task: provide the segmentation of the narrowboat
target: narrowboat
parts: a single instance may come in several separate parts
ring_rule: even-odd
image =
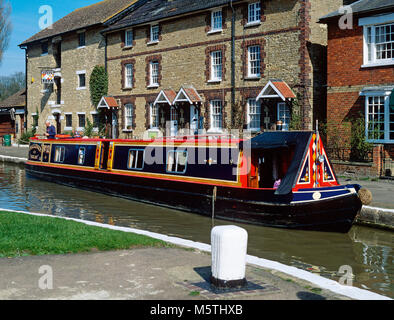
[[[283,228],[339,232],[348,232],[362,207],[359,192],[361,185],[340,185],[318,132],[298,131],[294,132],[274,131],[262,133],[250,139],[234,139],[229,136],[198,136],[157,138],[150,140],[83,139],[62,139],[50,140],[35,138],[30,139],[29,156],[26,165],[27,173],[37,178],[123,197],[130,199],[227,220]]]

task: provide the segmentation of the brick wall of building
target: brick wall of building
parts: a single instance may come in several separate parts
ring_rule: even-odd
[[[134,42],[131,48],[124,48],[124,31],[108,34],[108,51],[109,93],[119,98],[129,95],[136,97],[136,127],[133,135],[140,136],[147,128],[147,101],[157,96],[160,90],[170,88],[176,91],[182,86],[193,85],[205,100],[211,92],[225,97],[225,122],[229,128],[231,121],[231,9],[227,6],[223,8],[224,27],[221,33],[208,34],[210,11],[172,19],[160,23],[161,39],[157,44],[151,45],[147,44],[147,26],[138,26],[133,28]],[[325,72],[321,61],[325,57],[322,49],[326,44],[326,30],[316,23],[319,16],[331,11],[340,1],[328,4],[323,1],[281,0],[277,1],[264,1],[262,5],[262,24],[252,27],[245,27],[247,2],[235,6],[236,16],[235,45],[236,101],[242,101],[241,91],[260,91],[267,84],[269,79],[283,79],[296,92],[304,93],[304,84],[307,89],[307,95],[303,102],[303,122],[306,129],[312,129],[314,108],[320,108],[324,119],[325,99],[324,86],[326,82]],[[246,48],[252,44],[261,46],[262,62],[261,78],[252,80],[245,77],[246,57]],[[219,83],[212,83],[206,80],[209,75],[209,53],[213,50],[221,50],[223,54],[223,80]],[[147,69],[147,58],[160,55],[160,86],[156,88],[148,88],[146,83]],[[122,83],[122,64],[130,60],[134,61],[134,88],[124,89]],[[202,113],[209,117],[207,100],[203,102]],[[314,43],[313,52],[309,52],[310,43]]]
[[[336,140],[340,140],[342,148],[349,148],[352,131],[356,118],[365,117],[365,97],[359,94],[366,87],[388,85],[392,85],[394,80],[394,69],[392,65],[376,67],[363,67],[364,62],[363,55],[363,27],[358,26],[358,21],[359,17],[354,17],[352,29],[340,29],[338,25],[338,20],[328,22],[327,77],[328,88],[327,91],[327,123],[329,127],[328,134],[328,144]],[[375,146],[373,154],[373,163],[371,167],[360,167],[359,170],[368,172],[372,175],[377,175],[384,174],[383,162],[385,158],[388,162],[394,160],[392,149],[389,144],[384,146]],[[346,165],[338,166],[338,170],[343,171]]]

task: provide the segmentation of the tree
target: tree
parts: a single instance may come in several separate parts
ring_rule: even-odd
[[[10,96],[14,94],[25,87],[25,74],[22,72],[17,72],[9,76],[0,77],[0,101],[4,100]]]
[[[10,20],[11,8],[10,4],[4,0],[0,0],[0,65],[3,57],[3,54],[7,48],[9,43],[9,37],[12,29]]]
[[[97,106],[103,96],[107,95],[108,91],[108,75],[104,67],[102,66],[95,66],[92,72],[89,83],[90,87],[91,101],[94,106]]]

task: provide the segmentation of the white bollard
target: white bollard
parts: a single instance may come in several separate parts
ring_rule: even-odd
[[[232,288],[245,286],[247,282],[245,277],[248,234],[246,230],[236,226],[217,226],[212,229],[211,234],[212,273],[211,280],[212,285],[219,288]]]

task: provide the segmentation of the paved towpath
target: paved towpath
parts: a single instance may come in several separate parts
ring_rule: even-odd
[[[47,299],[66,300],[108,300],[112,299],[121,300],[127,299],[138,300],[288,300],[325,300],[350,299],[335,294],[329,291],[316,288],[311,284],[288,276],[254,266],[247,265],[246,276],[249,285],[243,290],[237,291],[217,292],[211,288],[209,281],[211,273],[211,255],[200,251],[171,248],[146,248],[140,249],[65,255],[37,256],[14,258],[0,258],[0,300],[43,300]]]

